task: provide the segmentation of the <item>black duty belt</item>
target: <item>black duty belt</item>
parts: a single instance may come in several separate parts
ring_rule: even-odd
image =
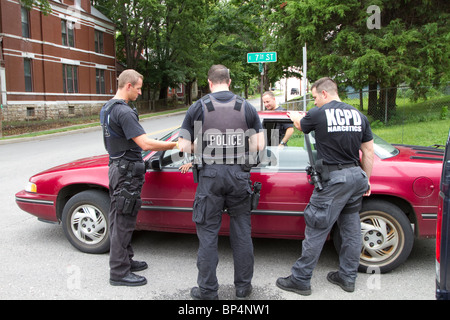
[[[143,160],[128,160],[123,158],[111,159],[110,157],[109,161],[109,165],[111,165],[113,163],[120,163],[121,161],[123,162],[132,163],[139,162],[143,162]]]
[[[338,164],[328,165],[330,164],[324,165],[324,166],[328,167],[328,171],[330,172],[333,171],[340,170],[353,167],[358,167],[359,165],[359,163],[350,163],[348,164]]]

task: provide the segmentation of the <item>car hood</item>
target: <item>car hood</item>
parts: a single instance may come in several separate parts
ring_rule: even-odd
[[[404,161],[426,163],[437,163],[442,164],[444,156],[444,150],[433,147],[418,146],[412,145],[407,145],[395,144],[394,146],[400,151],[398,156]]]
[[[61,171],[74,170],[100,167],[107,166],[109,162],[109,155],[100,155],[98,156],[94,156],[80,159],[60,165],[51,168],[41,172],[38,174],[51,173]]]

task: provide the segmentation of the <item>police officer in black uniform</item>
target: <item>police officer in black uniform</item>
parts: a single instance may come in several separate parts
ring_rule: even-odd
[[[295,126],[307,134],[315,129],[317,156],[316,167],[320,167],[323,190],[314,189],[311,199],[304,212],[304,216],[306,224],[305,238],[302,244],[302,254],[292,267],[290,276],[277,279],[276,285],[282,289],[295,292],[302,295],[311,295],[310,279],[320,255],[324,243],[333,225],[337,220],[342,240],[342,244],[339,254],[339,271],[329,273],[327,279],[332,283],[338,285],[344,290],[350,292],[354,291],[361,250],[361,230],[359,214],[362,203],[362,195],[370,196],[370,189],[369,178],[372,171],[374,154],[372,133],[367,118],[355,108],[340,101],[336,84],[331,78],[321,78],[312,85],[312,93],[317,107],[310,110],[306,115],[296,112],[288,113]],[[360,149],[362,153],[360,162]]]
[[[221,225],[222,214],[225,208],[230,216],[230,240],[234,259],[236,298],[246,298],[251,294],[254,261],[251,234],[251,196],[250,165],[255,164],[252,157],[249,161],[249,156],[264,148],[264,135],[259,117],[254,107],[238,96],[229,91],[231,81],[228,69],[222,65],[213,65],[208,72],[208,80],[211,93],[193,104],[189,109],[183,122],[178,147],[184,152],[193,152],[195,138],[197,138],[193,171],[199,168],[199,180],[193,208],[193,220],[196,224],[199,246],[197,263],[198,271],[197,287],[192,288],[190,296],[194,299],[218,299],[218,283],[216,275],[218,260],[218,235]]]
[[[139,121],[137,111],[128,105],[128,101],[135,101],[141,93],[143,78],[138,72],[130,69],[122,72],[118,79],[118,89],[116,95],[101,108],[100,119],[102,125],[105,147],[110,156],[109,171],[109,190],[111,202],[109,216],[110,254],[110,285],[137,286],[148,283],[145,277],[137,275],[132,272],[144,270],[148,267],[146,262],[133,260],[134,253],[131,244],[132,234],[135,228],[137,215],[142,203],[140,195],[145,176],[145,166],[141,154],[142,150],[167,150],[175,147],[177,143],[159,141],[148,138]]]

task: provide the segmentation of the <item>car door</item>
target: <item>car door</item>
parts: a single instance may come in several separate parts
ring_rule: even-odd
[[[437,222],[436,245],[436,298],[439,300],[450,300],[450,133],[449,131],[446,147],[441,178],[439,204]]]
[[[313,190],[313,186],[308,183],[306,168],[308,165],[308,155],[306,151],[303,147],[290,146],[286,147],[268,146],[266,150],[266,155],[262,162],[257,167],[252,169],[251,180],[261,182],[262,186],[260,199],[258,207],[252,213],[252,228],[255,236],[284,238],[303,238],[305,225],[303,217],[303,212],[308,202]]]
[[[186,158],[175,149],[157,153],[148,161],[153,162],[153,168],[147,170],[144,184],[141,195],[143,201],[141,211],[137,219],[138,228],[149,230],[171,231],[178,232],[195,232],[195,226],[192,221],[192,207],[196,189],[196,185],[193,180],[192,170],[186,173],[181,173],[179,167],[185,163],[190,163],[191,159]]]
[[[291,146],[281,148],[277,146],[268,146],[261,155],[261,163],[251,171],[252,184],[257,181],[262,183],[259,205],[252,213],[252,232],[254,236],[278,238],[303,238],[304,228],[303,210],[308,202],[312,192],[313,186],[308,183],[306,169],[308,162],[308,155],[304,147]],[[174,150],[156,153],[152,158],[155,165],[146,174],[146,180],[142,192],[143,206],[138,218],[138,229],[184,232],[195,232],[195,226],[192,220],[192,208],[197,185],[193,180],[192,170],[184,174],[180,172],[179,167],[184,163],[188,163],[192,160]],[[225,214],[223,218],[221,234],[227,234],[229,229],[229,216]]]

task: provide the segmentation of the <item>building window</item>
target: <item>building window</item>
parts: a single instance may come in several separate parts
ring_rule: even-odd
[[[75,107],[73,106],[68,106],[68,114],[71,115],[75,115]]]
[[[33,107],[27,107],[27,117],[34,117],[36,115],[35,112],[35,108]]]
[[[65,46],[74,47],[74,33],[75,23],[70,21],[65,20],[61,20],[61,22],[62,44]]]
[[[78,93],[78,83],[77,66],[69,65],[63,65],[63,92],[66,93]]]
[[[99,94],[104,94],[106,93],[105,86],[105,71],[102,69],[96,69],[96,93]]]
[[[29,10],[22,6],[21,9],[21,14],[22,32],[22,36],[26,38],[30,38],[30,19]]]
[[[95,30],[95,52],[100,53],[104,53],[103,40],[103,32],[101,32],[97,30]]]
[[[24,71],[25,87],[25,91],[27,92],[31,92],[33,91],[32,80],[32,60],[27,58],[25,58],[24,61]]]

